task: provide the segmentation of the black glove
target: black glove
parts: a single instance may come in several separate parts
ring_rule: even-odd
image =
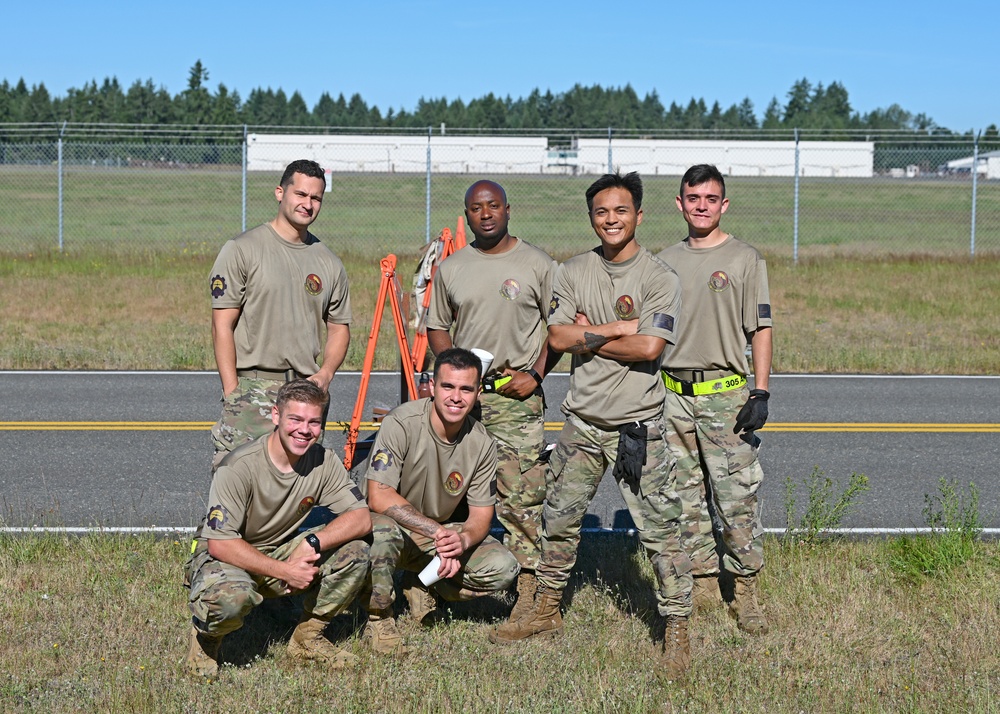
[[[615,479],[620,479],[629,484],[633,491],[637,493],[642,471],[642,467],[646,462],[646,452],[647,426],[638,422],[634,422],[619,427],[620,434],[617,455],[612,474]]]
[[[734,433],[738,434],[742,431],[750,432],[763,428],[768,416],[768,404],[769,392],[761,389],[750,390],[750,395],[746,403],[741,409],[736,418]]]

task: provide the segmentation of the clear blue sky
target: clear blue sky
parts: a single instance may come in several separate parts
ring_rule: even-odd
[[[890,2],[883,0],[813,3],[806,0],[765,2],[576,1],[515,0],[503,3],[438,0],[291,3],[247,1],[145,3],[113,1],[86,3],[59,1],[47,3],[8,3],[4,11],[4,38],[0,45],[0,77],[12,83],[23,77],[29,86],[43,82],[52,95],[63,96],[69,88],[114,75],[126,89],[133,81],[151,79],[174,95],[185,88],[190,67],[200,59],[209,71],[209,88],[214,92],[221,82],[245,99],[256,86],[300,92],[311,109],[323,91],[349,96],[356,92],[385,112],[389,108],[412,110],[421,96],[471,99],[487,94],[526,96],[534,87],[559,93],[574,85],[631,86],[642,96],[655,88],[665,106],[695,97],[727,107],[749,96],[759,119],[773,95],[783,103],[793,82],[805,76],[813,83],[839,81],[847,88],[853,109],[862,113],[896,103],[912,113],[923,112],[940,124],[958,132],[1000,123],[1000,75],[993,43],[1000,14],[996,0]]]

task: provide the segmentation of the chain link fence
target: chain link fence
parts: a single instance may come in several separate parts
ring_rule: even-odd
[[[838,255],[873,255],[1000,256],[1000,153],[971,139],[907,134],[825,135],[813,132],[645,135],[627,131],[527,130],[516,135],[439,127],[420,132],[362,133],[356,130],[321,130],[305,135],[303,128],[0,124],[0,253],[12,256],[54,252],[76,255],[215,255],[225,240],[275,215],[274,189],[284,165],[297,158],[313,158],[329,171],[329,188],[314,232],[337,252],[379,257],[388,252],[413,255],[445,226],[453,230],[462,218],[464,190],[477,178],[493,178],[506,188],[511,205],[511,232],[562,258],[594,246],[584,198],[585,188],[609,167],[639,171],[645,182],[644,219],[638,238],[655,251],[682,238],[686,231],[675,206],[680,174],[693,163],[715,163],[726,175],[730,207],[723,226],[771,256],[799,259]]]

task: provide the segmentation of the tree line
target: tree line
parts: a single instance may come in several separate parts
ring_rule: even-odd
[[[656,131],[685,130],[717,131],[802,129],[828,131],[906,131],[924,135],[959,136],[922,113],[914,114],[896,104],[864,113],[853,110],[846,87],[839,82],[812,84],[806,77],[793,83],[783,103],[774,96],[759,118],[749,97],[725,109],[716,101],[710,107],[703,98],[665,106],[654,89],[641,98],[630,85],[613,88],[576,85],[561,94],[535,89],[525,98],[498,97],[491,93],[472,100],[421,97],[413,111],[389,109],[384,113],[355,93],[349,99],[324,92],[311,110],[297,90],[289,96],[282,89],[254,88],[245,99],[220,83],[214,93],[208,87],[209,72],[199,60],[191,67],[186,88],[174,96],[151,80],[137,80],[125,90],[116,77],[105,78],[101,84],[94,80],[59,97],[52,97],[42,82],[29,88],[22,78],[12,86],[6,79],[0,85],[0,122],[58,122],[91,123],[286,126],[290,127],[417,128],[444,125],[458,128],[509,129],[607,128]],[[997,127],[992,125],[986,129],[987,138],[997,137]]]

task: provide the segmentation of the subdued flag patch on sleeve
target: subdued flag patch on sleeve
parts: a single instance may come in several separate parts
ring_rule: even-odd
[[[674,328],[674,318],[672,315],[660,313],[654,313],[652,321],[653,328],[662,329],[673,332]]]
[[[759,319],[771,319],[771,308],[770,304],[758,304],[757,309]]]

